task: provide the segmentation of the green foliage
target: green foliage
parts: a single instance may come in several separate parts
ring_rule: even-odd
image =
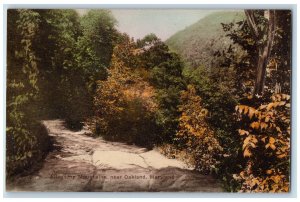
[[[161,135],[162,140],[167,141],[172,140],[176,132],[178,125],[179,114],[178,107],[180,103],[180,91],[184,89],[185,87],[182,74],[183,65],[180,60],[178,56],[174,54],[170,54],[170,58],[164,62],[153,68],[150,74],[150,82],[156,89],[156,98],[159,104],[159,109],[157,112],[157,123],[162,127]]]
[[[157,66],[164,62],[170,61],[175,54],[171,54],[167,45],[159,39],[156,35],[152,34],[148,34],[150,35],[146,35],[143,39],[137,40],[136,45],[137,43],[137,47],[141,49],[139,56],[139,58],[143,66],[147,69],[152,69]]]
[[[7,113],[6,144],[6,151],[7,157],[6,161],[7,175],[9,176],[31,165],[36,160],[40,159],[48,148],[48,144],[47,134],[40,124],[35,120],[38,113],[35,106],[39,89],[37,83],[38,83],[39,71],[37,65],[37,61],[36,54],[33,49],[34,40],[40,28],[39,26],[40,18],[39,14],[37,12],[30,10],[8,10],[8,17],[9,20],[7,34],[8,32],[8,52],[7,63],[8,67],[7,72],[7,102],[6,109]]]
[[[235,118],[233,111],[235,106],[238,104],[241,97],[243,86],[238,79],[241,72],[236,68],[244,57],[245,53],[240,44],[233,44],[231,39],[226,36],[226,32],[221,23],[232,23],[232,30],[238,27],[233,25],[245,18],[243,12],[219,12],[210,15],[200,20],[200,21],[171,37],[167,42],[171,49],[179,53],[188,65],[184,70],[184,74],[186,82],[194,85],[198,95],[202,98],[202,106],[207,109],[209,113],[206,119],[213,131],[223,149],[224,154],[215,170],[218,176],[224,183],[226,189],[231,191],[239,189],[239,183],[232,178],[232,174],[239,172],[245,163],[242,157],[241,144],[239,138],[235,135],[238,125],[234,122]]]
[[[65,106],[64,94],[65,90],[64,87],[70,70],[76,66],[74,56],[75,43],[79,34],[79,25],[77,13],[72,10],[50,10],[45,9],[41,10],[32,10],[37,13],[39,17],[39,21],[37,25],[40,28],[32,42],[32,49],[35,53],[37,62],[37,67],[39,71],[39,78],[37,84],[40,90],[37,96],[39,116],[45,118],[63,117],[66,111]]]
[[[206,119],[209,126],[214,131],[214,135],[217,139],[221,147],[223,147],[223,155],[220,159],[220,163],[216,167],[215,171],[219,178],[223,179],[226,189],[233,190],[237,188],[238,184],[233,179],[231,175],[241,170],[241,168],[244,163],[242,159],[241,146],[240,139],[235,135],[238,125],[232,120],[235,120],[235,116],[233,112],[235,107],[239,101],[237,94],[238,89],[235,88],[235,79],[237,73],[235,69],[223,67],[207,69],[206,67],[201,66],[194,70],[188,69],[184,73],[187,83],[193,84],[197,93],[202,99],[201,106],[207,109],[209,113]]]
[[[68,43],[72,52],[69,58],[73,66],[68,69],[61,81],[62,97],[64,99],[62,103],[64,108],[64,112],[63,116],[66,120],[70,127],[77,129],[81,127],[85,119],[93,115],[93,98],[96,88],[96,81],[105,79],[107,75],[107,69],[110,64],[111,56],[113,48],[117,35],[115,28],[116,21],[108,10],[91,10],[79,20],[79,16],[70,20],[76,20],[76,28],[78,35],[73,39],[72,43]]]
[[[276,192],[289,190],[290,142],[290,118],[289,103],[291,63],[291,11],[276,11],[276,30],[272,51],[267,66],[265,93],[261,98],[252,98],[250,94],[254,85],[259,42],[254,38],[242,12],[224,12],[212,14],[173,36],[165,43],[152,33],[135,42],[128,35],[118,33],[115,28],[116,21],[109,10],[91,10],[81,18],[74,10],[37,10],[8,10],[7,104],[7,174],[11,175],[28,167],[41,158],[48,148],[49,142],[46,129],[40,125],[39,121],[46,118],[63,118],[73,129],[79,129],[85,121],[96,134],[110,140],[122,141],[150,147],[156,144],[168,145],[163,149],[173,157],[183,157],[203,173],[214,172],[223,181],[228,191]],[[262,36],[267,22],[263,11],[254,11]],[[236,121],[235,106],[237,106],[238,122]],[[168,45],[180,55],[170,51]]]
[[[276,27],[275,38],[272,44],[272,51],[269,57],[269,61],[267,65],[267,70],[265,87],[265,93],[266,97],[270,96],[274,93],[284,92],[289,93],[290,89],[291,59],[291,54],[290,50],[291,44],[291,11],[278,11],[276,14]],[[236,78],[236,87],[241,90],[238,92],[240,97],[244,97],[253,91],[254,81],[255,83],[258,49],[262,43],[263,44],[266,37],[262,37],[261,41],[255,40],[245,19],[236,23],[222,24],[223,28],[227,35],[234,43],[241,47],[245,54],[241,55],[237,60],[236,56],[238,55],[235,51],[230,54],[221,54],[229,61],[227,66],[232,65],[239,73]],[[254,11],[255,14],[260,33],[267,31],[262,28],[266,27],[267,20],[264,16],[264,10]]]
[[[103,79],[106,74],[106,67],[108,67],[113,46],[113,39],[115,35],[114,25],[115,21],[109,12],[104,10],[92,10],[85,16],[83,16],[81,20],[75,10],[34,10],[39,13],[40,19],[39,25],[41,29],[37,34],[33,48],[37,54],[40,75],[39,84],[40,92],[39,99],[41,116],[45,118],[65,118],[69,126],[77,129],[81,127],[85,118],[92,115],[92,110],[93,104],[92,99],[95,92],[96,80],[101,77]],[[43,47],[39,44],[45,44]],[[87,56],[92,55],[92,57]]]
[[[290,93],[290,62],[290,41],[288,36],[290,36],[290,11],[276,11],[277,26],[271,54],[268,61],[264,95],[259,99],[255,99],[250,95],[253,91],[256,70],[255,68],[257,64],[256,59],[258,52],[258,48],[263,41],[259,42],[254,39],[249,27],[245,20],[237,23],[223,24],[224,31],[226,31],[231,39],[243,49],[246,54],[239,56],[237,61],[235,52],[228,54],[224,54],[221,56],[227,58],[229,66],[233,67],[237,72],[236,80],[234,85],[237,90],[236,94],[239,98],[239,106],[244,106],[248,109],[244,113],[254,117],[254,111],[262,114],[266,112],[256,108],[265,103],[269,103],[272,94],[284,91]],[[257,156],[249,162],[245,163],[245,157],[243,160],[239,154],[238,160],[240,163],[242,170],[235,170],[240,175],[233,180],[240,184],[242,191],[256,191],[261,192],[275,190],[276,192],[286,190],[288,184],[287,173],[283,170],[287,170],[289,166],[285,160],[280,161],[284,164],[284,169],[278,172],[272,171],[274,176],[277,176],[275,181],[270,180],[270,176],[260,173],[254,173],[255,171],[264,172],[268,163],[275,163],[274,159],[270,160],[267,156],[269,155],[268,151],[258,149],[264,147],[256,135],[245,138],[247,145],[244,140],[236,143],[243,151],[246,156],[252,155],[247,148],[248,143],[253,144],[258,150]],[[259,11],[254,11],[259,29],[262,35],[267,31],[262,29],[265,25],[267,21],[264,15],[264,10]],[[239,127],[249,127],[250,122],[244,119],[240,123]],[[274,122],[282,117],[278,112],[274,117]],[[256,123],[251,126],[262,126],[266,127],[266,124],[258,124]],[[266,135],[276,133],[269,131],[265,131]],[[286,110],[284,117],[290,116]],[[274,181],[277,185],[273,186]],[[288,38],[284,39],[283,35]],[[285,49],[285,53],[281,52]],[[255,108],[247,108],[251,106]],[[253,174],[248,173],[253,172]]]
[[[137,47],[141,47],[142,52],[138,56],[140,63],[145,69],[149,71],[148,77],[147,77],[151,85],[155,88],[156,94],[156,98],[158,105],[157,115],[156,121],[159,126],[161,130],[161,136],[160,137],[162,142],[166,141],[171,142],[175,135],[178,128],[178,121],[180,114],[178,110],[178,106],[180,103],[180,91],[185,89],[185,85],[182,74],[183,68],[183,64],[180,58],[177,54],[170,52],[168,46],[155,36],[152,34],[147,36],[143,39],[137,41]]]
[[[115,21],[108,11],[93,11],[83,18],[81,23],[79,17],[75,10],[47,10],[49,9],[35,10],[24,9],[20,10],[9,10],[8,15],[8,47],[7,94],[7,136],[8,170],[8,174],[15,173],[14,169],[20,169],[29,164],[30,160],[27,160],[26,152],[30,153],[29,159],[34,156],[41,151],[38,145],[43,144],[38,136],[46,133],[38,133],[38,122],[43,119],[50,118],[65,118],[70,127],[75,128],[79,128],[84,120],[91,115],[93,105],[90,85],[92,80],[90,76],[104,75],[106,71],[101,67],[108,66],[110,61],[112,46],[112,39],[115,34],[114,25]],[[94,46],[95,58],[85,58],[94,64],[86,63],[81,60],[82,53],[80,52],[82,43]],[[103,28],[102,30],[98,30],[98,35],[92,34],[94,29]],[[93,64],[100,65],[97,69]]]
[[[205,27],[199,26],[211,18],[203,19],[191,27],[177,34],[166,42],[182,55],[191,67],[185,69],[184,73],[188,83],[193,84],[202,99],[202,104],[210,113],[206,120],[213,129],[220,143],[224,150],[224,155],[218,167],[218,175],[225,183],[227,189],[233,191],[239,190],[242,186],[241,182],[232,177],[233,174],[242,172],[247,165],[247,161],[243,157],[243,153],[242,149],[243,143],[238,137],[235,132],[241,126],[235,122],[234,108],[238,103],[251,104],[247,97],[251,98],[250,94],[253,89],[255,78],[256,68],[257,44],[250,33],[250,29],[244,17],[234,19],[239,21],[235,23],[232,17],[229,21],[220,19],[221,27],[223,27],[223,35],[219,25],[219,33],[221,37],[214,37],[215,41],[206,48],[203,44],[196,46],[200,50],[191,52],[195,55],[190,54],[189,50],[193,47],[189,42],[191,38],[203,37],[211,32],[200,32],[200,30],[212,29],[213,25]],[[290,11],[278,11],[276,15],[277,23],[277,27],[272,51],[267,69],[267,75],[265,89],[265,94],[259,103],[268,101],[268,96],[272,94],[284,91],[289,94],[290,82],[290,16]],[[257,23],[264,27],[266,20],[264,16],[264,11],[255,11],[257,18]],[[208,52],[213,63],[205,59],[201,59],[202,54]],[[228,42],[219,47],[214,45],[222,42]],[[229,37],[229,40],[221,39],[223,37]],[[200,67],[196,64],[203,64]],[[179,47],[175,46],[181,43]],[[181,39],[185,39],[183,43]],[[214,15],[211,15],[212,20]],[[192,32],[195,35],[191,36]],[[198,60],[197,55],[201,60]],[[226,15],[231,16],[227,13]]]
[[[226,12],[216,12],[209,15],[183,30],[178,32],[169,38],[166,42],[170,49],[180,55],[185,63],[190,67],[194,67],[195,68],[202,65],[208,68],[216,66],[219,66],[219,61],[213,56],[218,49],[221,52],[231,44],[234,49],[238,47],[233,46],[230,39],[224,35],[226,35],[222,28],[221,23],[227,23],[236,22],[241,20],[245,18],[244,12],[232,12],[228,11]]]
[[[230,120],[234,117],[232,111],[237,103],[238,99],[235,95],[237,90],[234,85],[234,79],[237,73],[233,68],[212,68],[209,70],[202,66],[201,66],[194,70],[189,70],[185,71],[185,76],[189,83],[194,84],[197,91],[203,100],[203,104],[210,112],[209,119],[212,120],[211,124],[215,127],[226,129],[230,129],[233,127],[228,120]]]
[[[116,21],[109,10],[91,10],[79,20],[82,28],[82,36],[79,37],[77,44],[78,49],[77,60],[81,68],[83,68],[87,77],[89,90],[92,92],[96,89],[96,81],[105,79],[107,75],[106,70],[109,67],[113,50],[115,40],[117,39],[117,33],[115,27]]]

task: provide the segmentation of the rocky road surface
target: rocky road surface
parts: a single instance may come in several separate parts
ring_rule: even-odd
[[[183,162],[173,159],[169,159],[154,150],[150,150],[132,145],[128,145],[116,142],[109,142],[99,138],[94,138],[87,135],[88,131],[82,130],[77,132],[71,131],[65,127],[63,120],[51,120],[42,122],[47,128],[54,143],[54,148],[47,156],[40,169],[27,176],[19,176],[7,184],[7,191],[13,191],[80,192],[141,192],[156,192],[160,191],[169,192],[221,192],[223,191],[219,183],[210,176],[202,175],[190,169]]]

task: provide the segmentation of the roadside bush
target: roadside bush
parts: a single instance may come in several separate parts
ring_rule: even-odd
[[[201,99],[198,95],[197,97],[195,88],[191,85],[189,85],[187,91],[183,91],[181,94],[182,105],[180,105],[179,109],[181,113],[179,120],[179,129],[176,135],[176,139],[179,143],[179,144],[186,148],[193,154],[195,161],[196,170],[206,174],[213,172],[219,162],[218,157],[222,152],[222,148],[217,140],[213,131],[207,123],[205,119],[208,113],[206,109],[202,107]]]
[[[32,124],[28,126],[23,125],[22,127],[7,127],[6,150],[6,173],[8,177],[15,174],[26,171],[28,169],[33,165],[42,160],[49,150],[50,145],[50,141],[47,130],[43,124],[39,123],[35,123],[37,124]]]

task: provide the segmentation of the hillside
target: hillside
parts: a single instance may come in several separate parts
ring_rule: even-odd
[[[244,18],[244,13],[241,11],[227,11],[225,12],[219,12],[213,13],[200,20],[194,24],[188,27],[183,30],[178,32],[169,38],[166,42],[170,49],[175,52],[181,55],[189,66],[195,67],[200,65],[204,65],[208,67],[214,64],[213,58],[211,57],[216,50],[219,50],[229,45],[230,41],[222,29],[221,23],[237,22]]]

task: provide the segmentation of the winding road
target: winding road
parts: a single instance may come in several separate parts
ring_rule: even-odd
[[[220,185],[215,179],[210,176],[202,175],[189,168],[183,162],[173,159],[169,159],[162,155],[157,150],[150,150],[132,145],[127,145],[122,143],[105,141],[101,138],[94,138],[86,135],[90,131],[82,130],[77,132],[71,131],[65,127],[63,120],[51,120],[42,122],[46,126],[54,144],[54,148],[46,157],[40,169],[29,175],[16,177],[13,181],[7,183],[7,191],[31,191],[86,192],[90,191],[97,192],[123,192],[140,191],[155,192],[159,191],[170,192],[178,191],[189,192],[221,192],[223,191]]]

